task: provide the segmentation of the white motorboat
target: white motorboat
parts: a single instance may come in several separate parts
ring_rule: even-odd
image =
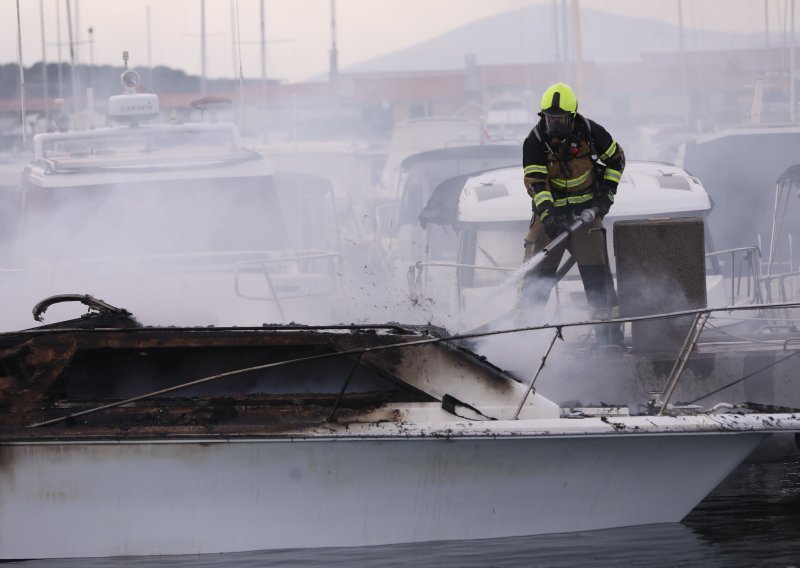
[[[379,326],[220,328],[140,327],[128,312],[86,296],[78,298],[50,298],[35,308],[35,316],[64,299],[78,299],[95,311],[78,320],[0,335],[0,358],[7,371],[0,394],[0,560],[219,553],[282,548],[348,546],[530,535],[679,521],[772,432],[800,431],[800,415],[716,413],[629,415],[624,408],[564,409],[536,393],[531,380],[520,382],[466,349],[462,339],[433,329]]]
[[[126,92],[109,98],[108,113],[115,125],[84,131],[67,130],[34,136],[34,156],[23,175],[18,215],[21,219],[14,265],[3,267],[3,297],[16,294],[17,301],[7,307],[4,329],[15,329],[22,325],[21,305],[32,304],[41,297],[73,290],[90,290],[98,295],[120,298],[150,323],[197,325],[252,324],[295,321],[327,322],[334,308],[341,249],[333,185],[326,179],[317,176],[276,172],[265,155],[243,146],[236,125],[224,122],[147,122],[160,116],[157,95],[137,92],[138,75],[130,69],[122,73]],[[192,103],[199,109],[218,108],[222,101],[212,98]],[[26,301],[18,301],[20,293],[27,293]]]
[[[454,259],[433,256],[434,247],[429,247],[409,269],[409,279],[412,283],[412,296],[431,299],[432,311],[440,317],[433,320],[456,329],[472,329],[512,310],[517,298],[517,283],[508,279],[520,267],[522,256],[522,241],[530,222],[530,199],[523,187],[519,167],[508,167],[483,172],[463,180],[454,188],[443,182],[420,215],[422,221],[432,227],[445,226],[458,232],[457,246],[453,246]],[[628,162],[619,187],[615,204],[603,221],[607,230],[609,250],[614,250],[612,225],[617,221],[687,217],[704,218],[711,209],[711,202],[701,182],[676,166],[654,162]],[[553,321],[585,319],[588,310],[577,271],[566,272],[571,264],[565,261],[565,275],[552,294],[549,311],[558,315]],[[710,260],[706,275],[709,306],[730,305],[734,303],[751,303],[756,295],[743,290],[739,296],[731,299],[729,279],[724,276],[734,269],[728,264],[727,269]],[[742,248],[737,266],[741,268],[741,256],[748,251]],[[612,271],[616,260],[610,255]]]

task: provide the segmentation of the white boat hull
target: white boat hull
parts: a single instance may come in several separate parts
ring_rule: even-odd
[[[490,538],[590,530],[623,526],[680,521],[766,436],[766,432],[662,432],[649,435],[629,434],[553,436],[547,433],[508,435],[351,437],[189,440],[182,441],[6,442],[0,448],[0,559],[199,554],[286,548],[362,546],[409,542]]]

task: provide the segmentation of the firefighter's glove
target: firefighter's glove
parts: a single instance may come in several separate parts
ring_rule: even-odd
[[[613,203],[610,196],[610,192],[606,190],[600,190],[594,197],[591,203],[591,207],[596,207],[598,211],[597,215],[601,220],[607,215]]]
[[[551,240],[558,236],[561,232],[570,230],[569,229],[567,222],[565,218],[551,214],[544,219],[543,222],[544,230],[546,234]]]

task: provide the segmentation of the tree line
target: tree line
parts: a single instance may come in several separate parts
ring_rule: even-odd
[[[40,62],[24,69],[25,93],[27,98],[45,98],[45,70],[47,81],[47,97],[51,100],[61,97],[70,98],[72,91],[72,74],[70,64],[48,63],[45,69]],[[157,66],[152,68],[134,68],[142,77],[142,86],[145,91],[177,93],[200,93],[201,77],[188,75],[184,71],[162,66]],[[93,88],[96,97],[106,97],[123,92],[120,77],[125,68],[111,65],[93,66],[81,64],[75,67],[76,84],[81,91],[89,87]],[[13,99],[19,97],[20,81],[18,64],[0,64],[0,99]],[[225,92],[234,90],[236,79],[207,79],[207,88]]]

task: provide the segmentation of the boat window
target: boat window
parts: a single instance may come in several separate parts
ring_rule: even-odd
[[[194,129],[186,128],[142,129],[123,129],[111,131],[107,136],[96,132],[91,136],[61,136],[43,140],[41,157],[58,162],[64,167],[71,169],[125,166],[124,160],[140,160],[145,156],[154,163],[162,160],[175,160],[179,155],[183,161],[213,152],[227,155],[236,149],[236,141],[229,129]],[[128,163],[141,165],[141,161]],[[108,161],[113,158],[117,163]]]
[[[444,261],[455,262],[457,258],[459,238],[457,230],[451,226],[443,225],[429,225],[427,228],[427,259],[431,261]]]
[[[482,184],[474,189],[478,201],[484,201],[508,196],[509,194],[508,190],[504,184]]]
[[[689,191],[691,188],[687,177],[680,175],[660,175],[656,178],[661,188],[666,189],[684,190]]]
[[[336,204],[333,184],[329,179],[313,175],[278,173],[274,177],[280,211],[289,246],[296,250],[340,250],[339,233],[336,212]]]
[[[472,269],[474,274],[472,285],[476,287],[497,285],[510,275],[508,271],[496,270],[500,268],[515,269],[522,263],[523,251],[522,242],[525,234],[524,223],[519,224],[492,225],[484,228],[479,228],[475,233],[475,239],[474,248],[472,252],[474,260],[466,263],[473,264],[481,268]]]

